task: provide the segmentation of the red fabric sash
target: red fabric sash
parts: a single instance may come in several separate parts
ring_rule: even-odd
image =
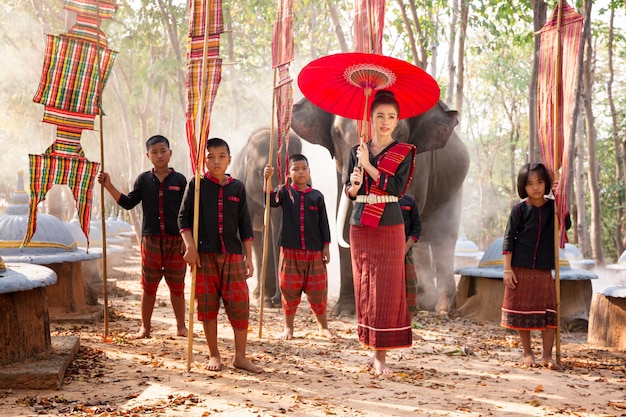
[[[408,180],[404,189],[398,197],[399,198],[405,193],[412,178],[415,165],[415,153],[416,149],[413,145],[405,143],[395,143],[381,158],[377,166],[378,170],[388,175],[395,175],[400,164],[410,153],[412,161]],[[387,203],[377,203],[375,204],[366,204],[361,217],[361,225],[377,228]],[[389,194],[379,188],[376,184],[372,184],[369,190],[369,194],[380,195],[384,195]]]

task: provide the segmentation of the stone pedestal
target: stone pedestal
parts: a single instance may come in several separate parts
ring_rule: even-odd
[[[619,287],[607,287],[600,293],[594,294],[592,302],[589,324],[588,343],[594,345],[604,347],[614,348],[621,351],[626,351],[626,286]]]

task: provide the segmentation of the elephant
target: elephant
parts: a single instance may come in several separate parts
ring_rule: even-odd
[[[231,169],[232,176],[244,183],[246,191],[248,209],[252,220],[254,233],[253,252],[255,259],[255,271],[258,285],[261,281],[263,252],[264,215],[265,211],[265,194],[263,190],[264,183],[263,170],[268,163],[270,128],[260,128],[253,132],[244,146],[234,159]],[[278,235],[281,218],[280,210],[274,209],[270,211],[270,235],[268,239],[266,273],[264,289],[264,305],[270,307],[280,306],[280,291],[278,283]],[[302,148],[301,139],[290,131],[289,150],[289,155],[300,153]],[[253,293],[253,298],[259,298],[261,286],[257,285]],[[276,171],[271,181],[274,187],[278,184],[278,179]],[[281,161],[284,161],[285,150],[286,146],[282,146]],[[277,140],[275,135],[274,140],[274,156],[277,148]]]
[[[415,195],[422,222],[422,234],[419,242],[413,249],[418,281],[419,308],[446,314],[451,310],[456,289],[454,278],[454,251],[460,224],[462,197],[462,186],[469,168],[469,153],[466,146],[453,130],[458,123],[456,111],[450,110],[440,101],[426,113],[400,121],[393,135],[396,140],[413,144],[417,149],[414,175],[406,193]],[[292,128],[303,140],[326,147],[336,164],[337,190],[343,190],[351,147],[357,144],[356,124],[353,120],[330,114],[304,98],[293,105]],[[340,248],[340,291],[339,298],[331,313],[336,316],[354,315],[355,309],[352,271],[349,249]],[[338,241],[348,234],[348,227],[346,223],[343,228],[343,234],[338,230]],[[343,193],[338,191],[337,201],[338,215],[341,207],[340,200]],[[338,228],[341,221],[338,216]]]

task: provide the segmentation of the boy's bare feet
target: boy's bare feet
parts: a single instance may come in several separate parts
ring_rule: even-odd
[[[325,337],[331,340],[335,340],[337,337],[337,336],[334,331],[331,330],[327,328],[321,328],[319,331],[320,336]]]
[[[182,327],[177,329],[177,336],[186,337],[188,336],[188,331],[186,327]]]
[[[543,358],[542,361],[542,366],[547,368],[551,370],[560,371],[562,371],[562,367],[557,364],[552,358]]]
[[[530,368],[535,368],[539,366],[535,363],[535,359],[533,355],[524,355],[520,361],[519,360],[519,365],[523,367]]]
[[[392,369],[386,365],[386,351],[382,350],[377,350],[373,357],[373,363],[372,365],[377,375],[384,375],[382,376],[392,375],[393,373]]]
[[[221,369],[221,358],[218,356],[210,356],[208,361],[205,366],[205,369],[211,371],[220,371]]]
[[[145,329],[147,328],[142,327],[137,333],[132,336],[132,339],[144,339],[149,338],[151,337],[150,333],[150,329]]]
[[[246,357],[240,359],[236,357],[233,361],[233,366],[240,369],[243,369],[256,374],[264,372],[263,368],[262,367],[255,364],[249,359]]]
[[[285,327],[283,332],[279,337],[280,339],[285,340],[292,340],[293,338],[293,328],[291,328]]]

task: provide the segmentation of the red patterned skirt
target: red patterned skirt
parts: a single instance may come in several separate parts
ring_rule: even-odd
[[[550,269],[537,269],[518,267],[512,267],[518,282],[515,289],[511,289],[505,286],[501,320],[501,327],[517,330],[546,330],[546,328],[556,328],[556,299],[554,283]]]
[[[363,226],[350,226],[350,235],[353,275],[357,315],[359,340],[365,345],[381,350],[410,347],[412,342],[411,319],[407,306],[405,271],[405,246],[404,224],[374,228]]]

